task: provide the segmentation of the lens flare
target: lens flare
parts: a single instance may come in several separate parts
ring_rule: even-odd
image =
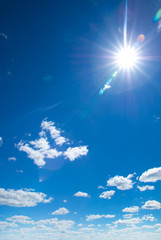
[[[128,69],[134,67],[136,63],[137,59],[136,51],[135,48],[126,47],[126,48],[121,49],[118,53],[116,57],[118,66],[121,68]]]

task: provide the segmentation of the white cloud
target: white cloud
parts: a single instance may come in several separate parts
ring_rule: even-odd
[[[99,185],[98,188],[99,189],[107,189],[107,187],[104,187]]]
[[[114,186],[118,188],[116,189],[123,190],[128,190],[133,188],[133,184],[134,184],[132,180],[131,179],[133,176],[133,174],[130,174],[126,177],[116,175],[115,177],[111,178],[107,181],[107,186]]]
[[[122,224],[131,225],[138,224],[142,222],[142,218],[141,220],[138,216],[137,218],[121,219],[118,220],[112,223],[117,225],[118,224]]]
[[[10,189],[6,190],[2,188],[0,188],[0,205],[6,205],[16,207],[31,207],[35,206],[39,203],[44,203],[51,202],[52,198],[46,199],[46,194],[40,192],[36,192],[29,190],[16,190]]]
[[[2,137],[0,137],[0,148],[2,146],[3,142]]]
[[[78,146],[80,147],[75,147],[73,148],[69,147],[64,153],[64,155],[67,159],[68,157],[70,161],[73,161],[77,158],[82,156],[86,156],[88,152],[87,146]]]
[[[153,168],[146,171],[140,176],[139,180],[142,182],[155,182],[159,180],[161,180],[161,167],[157,167],[159,168]]]
[[[23,143],[22,141],[17,145],[19,150],[22,151],[26,152],[29,158],[34,160],[34,162],[37,166],[41,167],[45,165],[45,158],[53,159],[58,157],[62,155],[62,152],[57,151],[54,147],[54,149],[51,149],[48,142],[46,138],[41,138],[38,140],[28,142],[35,148],[30,147],[28,143]]]
[[[154,186],[144,185],[146,186],[137,186],[137,187],[140,191],[153,190],[155,189]]]
[[[139,212],[139,207],[137,206],[131,206],[133,207],[128,207],[123,209],[122,212],[128,212],[132,213]]]
[[[56,146],[57,144],[60,148],[63,143],[64,143],[68,141],[69,140],[61,136],[61,131],[57,129],[54,125],[54,123],[50,121],[44,120],[41,124],[41,130],[39,133],[40,138],[33,141],[31,141],[25,142],[21,141],[16,145],[19,150],[27,153],[28,158],[32,159],[37,166],[39,167],[43,167],[46,163],[46,159],[54,159],[60,156],[67,158],[71,161],[74,161],[76,158],[87,155],[88,151],[87,146],[86,146],[72,147],[74,148],[69,147],[63,152],[57,149],[57,145],[55,149],[51,147],[53,145],[53,139],[51,143],[50,145],[48,138],[47,137],[47,132],[49,132],[51,136],[51,138],[54,139]]]
[[[155,219],[153,215],[151,214],[147,215],[144,215],[142,218],[142,220],[151,221],[152,223]]]
[[[67,200],[63,200],[64,203],[67,203]]]
[[[45,130],[50,132],[51,138],[53,138],[55,141],[57,145],[61,146],[63,144],[69,140],[67,139],[66,138],[61,136],[61,131],[57,129],[54,125],[55,125],[55,123],[51,121],[43,120],[41,124],[42,131],[43,130]]]
[[[18,225],[14,223],[10,223],[5,221],[0,221],[0,230],[3,230],[9,227],[10,228],[16,228],[17,226]]]
[[[78,191],[78,192],[73,195],[73,196],[80,197],[89,197],[89,195],[87,193]]]
[[[9,156],[8,161],[16,161],[16,158],[14,157],[10,157]]]
[[[161,203],[157,201],[153,200],[148,200],[150,201],[146,201],[145,203],[142,207],[142,209],[146,209],[151,210],[161,209]]]
[[[113,218],[116,216],[114,215],[109,215],[111,214],[103,215],[98,214],[94,215],[95,214],[86,216],[86,221],[96,220],[102,218]]]
[[[123,215],[123,218],[132,218],[133,216],[133,214],[127,214]]]
[[[61,208],[60,208],[57,210],[53,212],[52,211],[52,215],[64,215],[69,213],[69,210],[63,207]]]
[[[34,220],[33,222],[30,217],[22,215],[15,215],[6,219],[8,221],[14,222],[22,224],[34,224]]]
[[[111,199],[111,198],[115,193],[116,192],[112,190],[110,191],[106,191],[102,193],[101,194],[99,197],[99,198],[110,199]]]
[[[8,36],[4,33],[1,32],[0,35],[1,36],[5,39],[7,40],[8,38]]]

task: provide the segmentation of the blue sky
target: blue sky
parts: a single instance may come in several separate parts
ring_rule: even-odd
[[[35,239],[98,240],[102,239],[155,240],[161,240],[161,199],[160,195],[161,181],[161,150],[160,146],[161,134],[161,110],[160,103],[161,99],[160,68],[161,37],[160,33],[161,19],[153,20],[157,12],[161,7],[161,2],[157,0],[128,1],[127,41],[137,48],[141,59],[136,63],[137,67],[127,70],[121,70],[113,80],[110,88],[100,95],[100,90],[118,67],[113,61],[111,57],[123,44],[123,29],[125,10],[125,1],[118,0],[54,1],[16,1],[6,0],[0,2],[0,107],[1,111],[0,148],[0,239],[7,240]],[[140,34],[144,35],[144,41],[136,42]]]

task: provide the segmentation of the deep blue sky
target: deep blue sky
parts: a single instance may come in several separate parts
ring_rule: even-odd
[[[123,30],[125,1],[117,0],[98,0],[22,1],[0,0],[0,109],[1,113],[0,122],[1,128],[0,167],[0,226],[1,232],[0,239],[41,239],[49,239],[47,233],[51,233],[51,239],[126,239],[145,239],[160,240],[160,225],[149,228],[149,225],[161,224],[160,210],[161,206],[160,189],[161,171],[160,167],[161,155],[160,141],[161,137],[161,126],[160,122],[161,112],[161,70],[160,66],[161,38],[158,28],[159,22],[154,23],[153,19],[161,4],[158,0],[128,1],[128,41],[132,40],[133,46],[139,34],[144,34],[145,40],[140,46],[140,55],[145,57],[138,66],[140,70],[133,68],[129,73],[122,71],[112,83],[112,87],[99,96],[99,91],[111,75],[117,68],[116,64],[111,65],[111,53],[123,43]],[[47,141],[50,145],[50,150],[54,148],[60,153],[59,157],[47,158],[48,150],[43,149]],[[42,154],[45,162],[41,167],[36,161],[35,154]],[[108,195],[111,191],[115,191],[111,197],[104,199],[100,196],[104,191]],[[140,191],[137,186],[155,186],[150,190]],[[35,141],[46,141],[42,147],[38,148],[34,147]],[[52,136],[51,130],[54,125],[56,131],[60,131],[58,136]],[[74,154],[79,153],[74,159],[67,153],[67,149]],[[50,120],[52,126],[43,129],[41,123],[49,124]],[[64,137],[64,143],[57,144],[58,137]],[[52,213],[63,208],[63,214]],[[46,222],[56,217],[56,223]],[[29,222],[23,222],[26,216],[30,218]],[[41,130],[45,131],[45,135],[39,136]],[[74,195],[78,192],[82,192],[80,197]],[[93,220],[87,221],[90,214]],[[97,189],[101,185],[106,189]],[[134,216],[122,216],[130,213]],[[37,222],[46,219],[45,223]],[[40,229],[46,227],[50,228],[45,230]],[[107,182],[110,178],[113,183]],[[48,199],[47,204],[44,199]],[[28,145],[29,149],[25,150]]]

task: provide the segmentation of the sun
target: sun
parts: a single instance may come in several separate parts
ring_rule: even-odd
[[[129,69],[134,67],[136,65],[137,61],[137,53],[135,48],[131,47],[126,47],[124,48],[123,48],[119,51],[118,52],[116,55],[116,61],[119,67],[119,68],[124,69],[130,70]]]

